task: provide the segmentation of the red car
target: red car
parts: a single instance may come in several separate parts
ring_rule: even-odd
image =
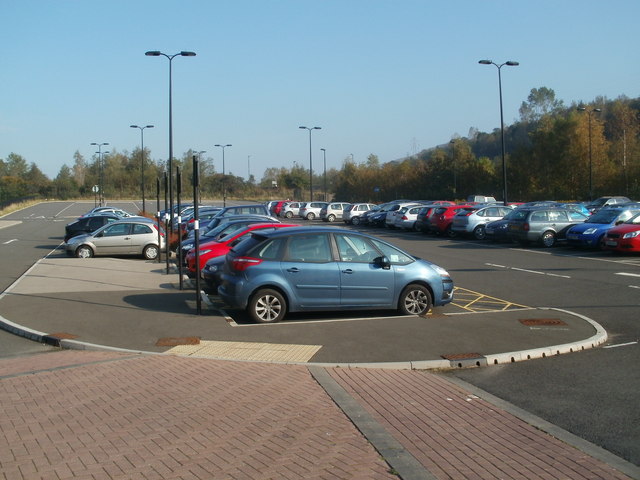
[[[219,256],[227,254],[231,248],[249,236],[253,231],[263,229],[268,229],[272,230],[277,228],[290,227],[298,227],[301,225],[274,223],[255,223],[247,226],[225,237],[219,241],[213,241],[201,244],[199,251],[199,257],[200,269],[202,270],[209,259]],[[191,249],[188,253],[185,258],[189,272],[192,274],[196,274],[195,257],[195,249]]]
[[[625,222],[608,230],[604,239],[605,249],[620,252],[640,252],[640,214],[637,214]]]
[[[444,234],[450,237],[455,236],[455,232],[453,232],[451,228],[453,221],[453,217],[457,214],[460,209],[469,208],[471,205],[443,205],[434,209],[430,215],[428,224],[429,232],[438,234],[439,235]]]

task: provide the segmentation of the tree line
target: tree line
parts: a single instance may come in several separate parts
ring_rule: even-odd
[[[545,199],[568,200],[587,200],[591,197],[614,194],[640,199],[640,98],[619,97],[613,101],[600,97],[588,104],[573,104],[566,106],[556,98],[552,88],[532,89],[526,101],[521,103],[519,120],[504,128],[508,199],[513,202]],[[382,163],[375,154],[370,154],[365,162],[358,163],[347,157],[339,170],[333,168],[326,172],[313,172],[314,199],[381,202],[397,198],[460,200],[471,194],[491,195],[500,198],[503,190],[502,141],[500,127],[487,134],[471,127],[466,137],[456,135],[448,142],[400,160]],[[147,198],[155,198],[157,184],[162,182],[167,162],[151,160],[151,152],[145,148],[143,167],[140,148],[129,153],[113,151],[87,160],[76,150],[72,166],[63,165],[53,181],[44,175],[35,163],[30,164],[20,154],[12,153],[0,161],[0,205],[24,198],[94,198],[93,186],[99,185],[106,199],[140,198],[143,177]],[[234,175],[217,172],[210,157],[200,160],[200,187],[202,199],[222,198],[224,192],[230,198],[261,200],[277,198],[308,199],[310,183],[309,171],[295,161],[292,167],[267,168],[259,182],[252,176],[247,180]],[[189,150],[172,163],[181,170],[183,195],[189,196],[193,151]]]

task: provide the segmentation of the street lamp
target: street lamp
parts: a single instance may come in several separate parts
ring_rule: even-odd
[[[99,180],[100,204],[100,206],[103,206],[103,179],[104,181],[103,175],[102,154],[101,147],[104,146],[109,145],[109,143],[101,143],[92,142],[90,145],[99,147],[98,156],[99,154],[98,160],[99,173],[98,171]],[[103,152],[106,153],[108,152]]]
[[[149,128],[154,128],[154,125],[147,125],[143,127],[136,125],[130,125],[130,128],[135,128],[140,129],[141,137],[141,185],[142,207],[142,213],[146,212],[145,193],[144,170],[145,165],[144,158],[144,129]]]
[[[593,200],[593,196],[592,179],[593,179],[592,172],[592,127],[591,129],[592,121],[592,113],[600,113],[602,109],[596,108],[592,108],[578,107],[577,110],[580,111],[586,111],[588,114],[588,124],[589,146],[589,200]]]
[[[149,51],[145,52],[145,56],[165,56],[169,61],[169,156],[168,165],[169,177],[168,181],[169,185],[169,206],[170,218],[172,221],[173,211],[173,170],[172,166],[173,152],[172,117],[172,60],[177,56],[182,56],[189,57],[196,56],[196,53],[188,51],[182,51],[172,55],[168,55],[159,51]],[[171,220],[170,225],[170,230],[173,234],[173,223]]]
[[[222,148],[223,157],[223,161],[222,163],[223,169],[222,173],[223,175],[222,179],[223,187],[223,207],[227,206],[226,205],[226,191],[225,170],[225,149],[226,147],[230,147],[233,145],[229,144],[217,144],[214,146]]]
[[[324,173],[323,175],[324,185],[324,200],[326,203],[327,199],[327,186],[326,165],[326,149],[324,148],[319,149],[323,152]]]
[[[508,203],[507,198],[507,180],[506,169],[505,150],[504,131],[503,108],[502,96],[501,79],[501,68],[506,65],[509,66],[518,66],[520,62],[512,61],[508,61],[499,65],[490,60],[480,60],[478,63],[485,65],[492,65],[496,66],[498,70],[499,86],[500,111],[501,125],[501,137],[502,159],[503,183],[503,197],[505,207]]]
[[[309,131],[309,147],[310,169],[310,201],[313,201],[313,178],[312,157],[312,149],[311,134],[312,130],[320,130],[322,127],[313,127],[299,126],[300,129],[305,129]]]
[[[251,177],[250,170],[250,161],[251,155],[248,155],[247,158],[248,173],[247,176],[247,182],[249,182]]]
[[[452,153],[453,175],[453,187],[454,201],[456,196],[457,190],[456,168],[455,144],[455,140],[451,139],[449,143],[452,145]]]

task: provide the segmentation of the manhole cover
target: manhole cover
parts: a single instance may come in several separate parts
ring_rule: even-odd
[[[156,342],[156,346],[161,347],[173,347],[181,345],[197,345],[201,342],[199,337],[165,337],[160,339]]]
[[[519,322],[526,326],[562,326],[567,325],[565,322],[559,319],[545,318],[533,318],[531,319],[520,319]]]

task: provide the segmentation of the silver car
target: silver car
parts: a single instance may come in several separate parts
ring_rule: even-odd
[[[321,209],[320,214],[320,219],[326,222],[333,222],[338,219],[338,220],[342,220],[344,211],[351,203],[347,203],[335,202],[329,204]]]
[[[95,255],[140,255],[149,260],[157,259],[160,252],[164,247],[165,241],[164,231],[160,235],[160,244],[158,244],[158,232],[156,224],[152,220],[141,217],[121,220],[108,224],[89,234],[73,237],[65,244],[66,254],[80,258],[89,258]]]

